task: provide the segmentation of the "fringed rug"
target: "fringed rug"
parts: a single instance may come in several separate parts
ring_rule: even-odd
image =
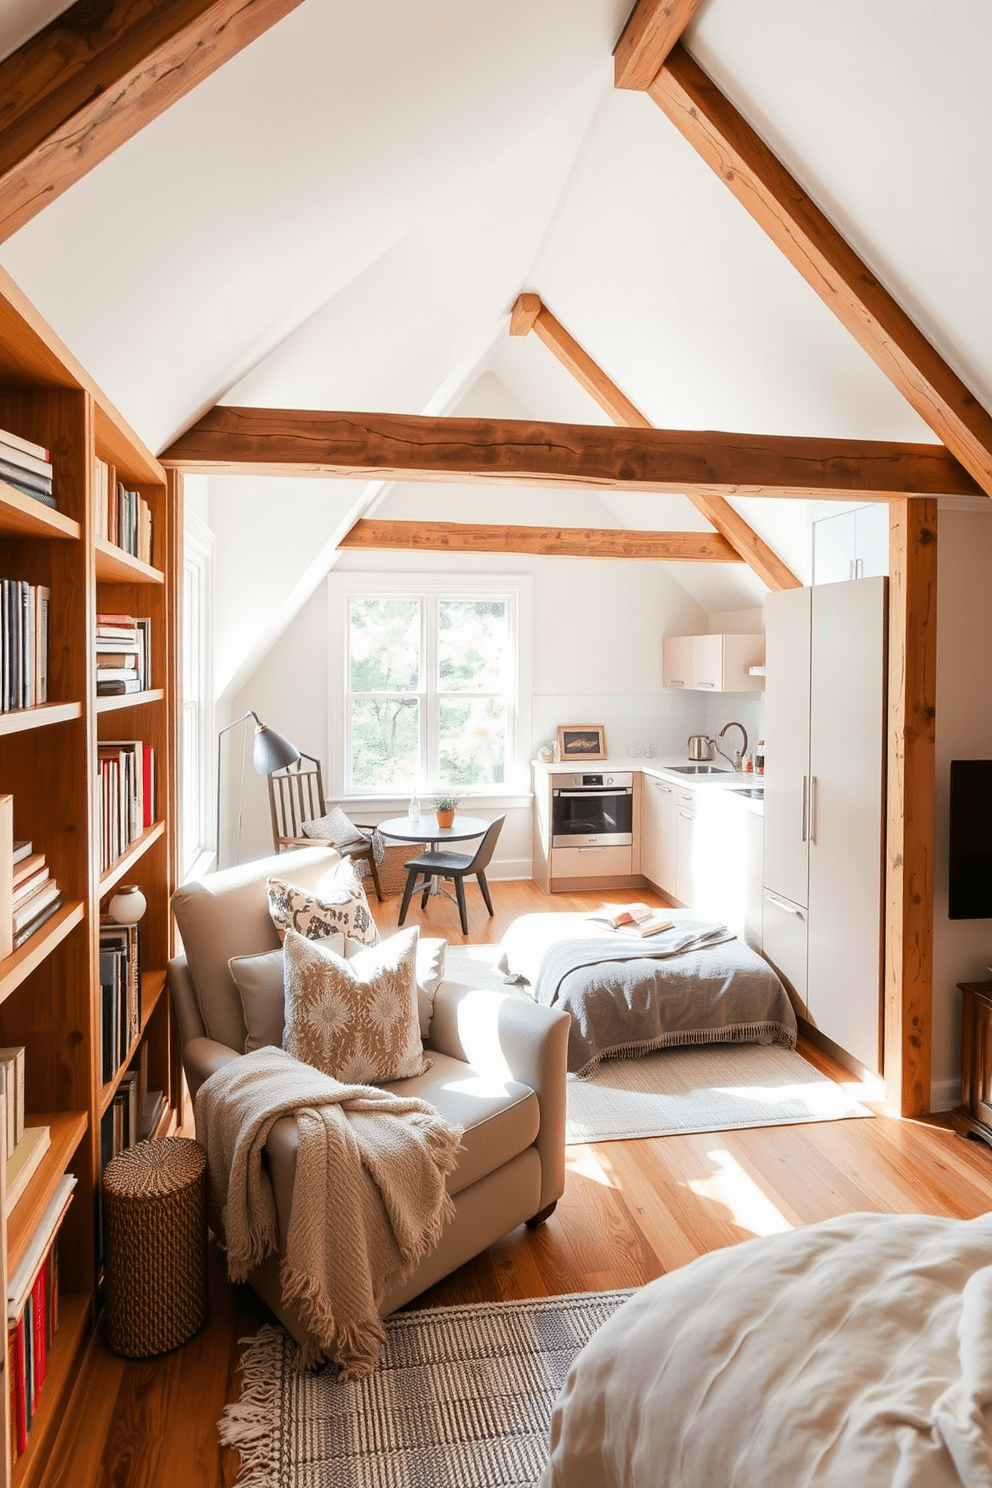
[[[605,1060],[587,1080],[569,1077],[567,1095],[567,1141],[572,1144],[872,1116],[872,1112],[793,1051],[776,1046],[723,1044],[669,1048],[631,1059]]]
[[[388,1319],[381,1360],[373,1374],[359,1381],[341,1381],[330,1369],[304,1374],[296,1368],[296,1344],[281,1330],[266,1326],[248,1343],[241,1362],[244,1383],[240,1402],[227,1406],[219,1429],[222,1442],[239,1450],[242,1464],[236,1488],[428,1488],[534,1488],[548,1459],[548,1439],[552,1408],[574,1357],[589,1338],[630,1294],[629,1290],[398,1313]]]

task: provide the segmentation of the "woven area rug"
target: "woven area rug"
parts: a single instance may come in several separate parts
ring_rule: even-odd
[[[579,1143],[872,1116],[872,1111],[852,1098],[844,1088],[824,1076],[796,1052],[776,1046],[722,1044],[671,1048],[636,1058],[604,1061],[590,1079],[569,1078],[567,1098],[567,1142]]]
[[[567,1141],[572,1144],[872,1116],[871,1111],[793,1051],[776,1046],[738,1044],[686,1046],[662,1050],[636,1058],[605,1060],[590,1079],[569,1077],[567,1099]],[[499,945],[449,946],[445,965],[448,978],[494,987],[504,986],[493,966],[500,952]]]
[[[266,1326],[249,1341],[241,1362],[244,1379],[241,1401],[226,1408],[219,1430],[222,1442],[240,1450],[239,1488],[442,1488],[534,1488],[548,1459],[548,1435],[553,1405],[576,1353],[631,1292],[611,1291],[526,1301],[435,1309],[395,1314],[387,1320],[382,1359],[373,1374],[361,1381],[341,1381],[329,1370],[305,1374],[295,1368],[296,1346],[284,1331]]]

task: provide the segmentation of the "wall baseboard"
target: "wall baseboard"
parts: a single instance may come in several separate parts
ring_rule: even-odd
[[[952,1078],[931,1082],[931,1112],[942,1112],[952,1110],[960,1104],[961,1096],[961,1080]]]

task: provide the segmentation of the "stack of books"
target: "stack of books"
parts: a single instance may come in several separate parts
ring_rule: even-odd
[[[0,578],[0,712],[35,706],[48,701],[48,640],[50,591],[48,587],[19,580]]]
[[[46,862],[44,853],[35,852],[31,841],[14,842],[11,907],[12,927],[12,949],[17,949],[62,906],[64,898]]]
[[[154,767],[154,749],[140,740],[101,741],[98,747],[100,779],[102,832],[101,837],[101,872],[105,872],[154,821],[155,774]]]
[[[607,906],[604,913],[588,915],[590,920],[604,923],[621,935],[636,938],[646,938],[673,928],[674,922],[665,910],[636,902],[623,906]]]
[[[52,508],[57,507],[53,491],[53,475],[49,449],[0,428],[0,480],[18,491],[35,499]]]
[[[25,1052],[23,1045],[0,1050],[0,1128],[5,1156],[5,1179],[7,1208],[12,1211],[20,1199],[51,1144],[50,1128],[46,1125],[25,1125],[24,1094]]]
[[[94,471],[96,536],[106,539],[147,564],[152,564],[152,516],[150,506],[138,491],[129,489],[118,479],[115,466],[97,458]]]
[[[97,614],[96,637],[97,696],[121,695],[143,691],[151,686],[151,620],[146,617],[136,618],[125,614],[105,612]]]
[[[11,1457],[12,1465],[27,1450],[29,1434],[40,1390],[48,1371],[48,1361],[58,1320],[58,1264],[57,1237],[77,1180],[68,1173],[61,1179],[20,1264],[8,1279],[7,1296],[7,1366],[11,1429]]]

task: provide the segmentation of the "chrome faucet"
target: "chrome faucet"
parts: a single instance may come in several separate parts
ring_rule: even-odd
[[[721,729],[717,737],[721,739],[730,727],[738,727],[743,735],[743,750],[736,750],[733,762],[714,740],[716,750],[726,759],[733,764],[733,768],[737,771],[741,769],[743,753],[747,753],[748,743],[748,737],[745,727],[739,722],[731,721]]]

